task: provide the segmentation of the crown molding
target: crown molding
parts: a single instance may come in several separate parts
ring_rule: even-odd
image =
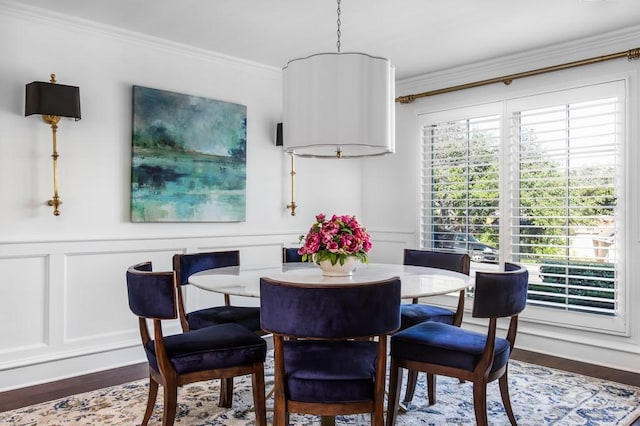
[[[179,43],[137,32],[124,29],[76,17],[63,14],[53,11],[22,4],[12,0],[0,0],[0,15],[10,16],[15,18],[68,30],[71,29],[85,32],[130,43],[136,43],[159,49],[169,50],[175,53],[230,66],[241,66],[244,70],[252,69],[258,72],[272,73],[274,78],[280,79],[282,70],[278,68],[216,52]]]
[[[634,48],[640,47],[640,25],[559,44],[552,45],[474,63],[442,70],[402,80],[396,82],[396,96],[402,96],[421,91],[436,90],[441,88],[525,71],[609,54]]]

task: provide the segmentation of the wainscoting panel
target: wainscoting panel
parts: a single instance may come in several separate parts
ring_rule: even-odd
[[[403,253],[405,248],[415,248],[415,237],[413,233],[407,232],[373,231],[369,230],[375,245],[375,250],[372,251],[369,257],[371,262],[380,263],[392,263],[401,264],[403,261]]]
[[[93,341],[96,345],[113,335],[121,334],[132,329],[137,330],[137,323],[128,306],[125,272],[130,264],[148,260],[152,261],[154,270],[171,270],[171,258],[175,252],[163,250],[136,252],[134,261],[130,252],[113,252],[78,254],[73,254],[66,257],[66,266],[67,274],[64,292],[65,313],[64,342],[68,343],[80,340]]]
[[[19,349],[26,349],[46,345],[48,341],[48,302],[49,298],[48,285],[48,255],[35,255],[33,256],[9,257],[0,257],[0,263],[2,295],[0,299],[0,310],[2,317],[0,324],[0,355]]]

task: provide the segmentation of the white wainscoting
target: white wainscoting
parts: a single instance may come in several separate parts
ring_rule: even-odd
[[[273,235],[241,235],[218,237],[83,241],[0,244],[0,268],[3,286],[0,307],[3,320],[0,325],[0,391],[8,390],[144,361],[145,357],[141,349],[136,319],[128,308],[125,279],[126,268],[135,263],[151,260],[155,270],[170,270],[172,254],[222,250],[239,249],[242,265],[258,265],[281,261],[282,246],[295,246],[298,235]],[[187,305],[190,309],[224,303],[222,296],[193,288],[187,288]],[[234,298],[234,304],[257,305],[258,299]],[[176,332],[180,329],[177,320],[167,331]]]

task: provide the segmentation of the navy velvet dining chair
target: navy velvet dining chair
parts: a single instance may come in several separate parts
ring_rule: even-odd
[[[174,254],[173,259],[173,268],[176,274],[179,319],[184,332],[196,330],[213,325],[235,323],[259,335],[265,334],[260,327],[260,307],[239,306],[231,305],[229,294],[224,295],[225,304],[221,306],[215,306],[186,312],[183,290],[184,286],[189,285],[189,277],[198,272],[206,270],[232,266],[240,266],[239,250],[230,250],[228,251],[205,252],[190,254]],[[233,390],[233,376],[222,380],[221,393],[227,396],[226,406],[230,406],[230,400]]]
[[[146,425],[152,414],[159,387],[162,384],[164,391],[164,405],[162,425],[169,426],[174,423],[177,404],[177,388],[185,384],[216,379],[221,379],[219,407],[232,407],[232,395],[226,393],[222,385],[228,380],[236,376],[251,375],[255,416],[257,425],[266,425],[264,368],[267,346],[264,339],[239,325],[230,323],[215,325],[173,335],[164,335],[162,325],[163,320],[174,320],[178,318],[178,304],[175,271],[159,272],[152,272],[152,262],[145,262],[127,268],[126,277],[128,297],[130,310],[138,317],[139,327],[143,346],[149,365],[149,391],[147,405],[141,425]],[[149,331],[149,322],[153,322],[153,330]]]
[[[387,351],[387,336],[399,328],[400,280],[396,278],[363,284],[299,284],[260,278],[261,321],[263,329],[274,334],[274,426],[288,425],[289,413],[303,413],[322,416],[323,420],[339,415],[371,413],[371,424],[378,426],[383,425]]]
[[[426,321],[435,321],[460,327],[463,318],[465,301],[465,290],[460,290],[458,297],[458,303],[455,311],[438,306],[420,303],[418,298],[413,299],[411,304],[402,304],[401,309],[401,330]],[[425,250],[405,249],[403,264],[443,269],[470,275],[470,258],[468,254],[429,251]],[[404,400],[405,405],[409,403],[414,396],[418,375],[417,371],[409,370]]]
[[[178,298],[179,302],[178,306],[181,325],[184,331],[194,330],[216,324],[229,323],[236,323],[258,334],[264,334],[260,327],[260,307],[240,306],[231,305],[229,295],[225,294],[225,305],[206,308],[187,313],[184,302],[183,291],[178,291]],[[239,266],[240,262],[238,249],[229,251],[206,252],[191,254],[177,254],[173,256],[173,266],[180,288],[189,284],[189,277],[194,274],[205,270],[231,266]]]
[[[394,426],[398,410],[402,368],[427,373],[428,393],[429,404],[435,404],[436,386],[435,375],[443,375],[473,382],[473,399],[476,423],[481,426],[487,425],[486,394],[487,383],[498,379],[503,404],[508,417],[512,425],[516,424],[509,397],[508,382],[508,362],[514,346],[517,332],[518,316],[526,307],[528,283],[528,269],[515,263],[505,263],[504,272],[476,272],[474,300],[472,314],[473,318],[484,318],[489,320],[488,328],[486,333],[475,332],[451,325],[432,321],[424,322],[401,331],[391,336],[391,359],[387,426]],[[497,318],[510,317],[509,327],[505,338],[497,337]]]
[[[303,256],[298,253],[299,248],[294,248],[284,247],[283,250],[282,263],[302,262],[302,257]]]
[[[401,330],[425,321],[435,321],[460,326],[464,312],[465,290],[461,290],[459,294],[457,307],[455,311],[433,305],[425,304],[420,304],[418,299],[413,299],[412,304],[403,304],[401,308]],[[444,269],[469,275],[470,269],[470,258],[468,254],[429,251],[423,250],[405,249],[403,264],[408,265]]]

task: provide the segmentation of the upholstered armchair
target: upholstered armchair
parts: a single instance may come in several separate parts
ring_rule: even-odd
[[[387,335],[399,328],[400,280],[397,278],[363,284],[323,284],[303,285],[262,278],[260,283],[261,305],[261,321],[263,329],[274,334],[274,426],[288,425],[289,413],[304,413],[322,416],[324,421],[338,415],[370,413],[372,425],[382,425],[385,391],[387,348]]]
[[[242,306],[231,305],[229,295],[225,295],[225,305],[201,309],[190,312],[186,311],[182,289],[178,293],[180,322],[184,331],[193,330],[216,324],[235,323],[243,326],[253,332],[263,335],[260,325],[260,312],[258,307]],[[232,266],[238,266],[240,262],[238,249],[230,251],[208,252],[190,254],[177,254],[173,256],[173,268],[176,274],[180,290],[189,283],[189,276],[204,270]]]
[[[455,311],[438,306],[422,303],[416,298],[409,304],[402,304],[401,309],[401,330],[426,321],[433,321],[460,326],[463,318],[465,301],[465,290],[461,290],[458,295],[458,302]],[[410,265],[443,269],[470,275],[470,258],[468,254],[429,251],[424,250],[404,249],[404,265]],[[405,405],[409,403],[414,396],[418,375],[417,371],[409,370],[404,400]]]
[[[178,303],[174,271],[152,272],[151,262],[145,262],[128,268],[126,276],[129,307],[138,319],[143,348],[148,360],[149,368],[149,394],[142,425],[146,425],[152,414],[159,386],[164,387],[164,397],[163,426],[169,426],[174,423],[177,403],[177,388],[187,383],[216,379],[221,379],[220,399],[219,406],[230,407],[232,402],[232,395],[223,388],[223,382],[236,376],[252,375],[253,398],[257,425],[266,425],[264,366],[267,348],[264,339],[237,324],[229,323],[210,326],[187,332],[165,336],[162,324],[164,320],[174,320],[178,318]],[[153,330],[149,331],[149,323],[153,323]]]
[[[472,314],[473,318],[484,318],[489,320],[486,334],[464,329],[453,325],[430,321],[424,322],[401,331],[391,337],[391,358],[387,426],[394,425],[398,409],[402,368],[427,373],[429,404],[435,404],[436,386],[435,375],[443,375],[473,382],[473,393],[476,422],[481,426],[487,425],[486,394],[487,383],[498,379],[502,399],[507,415],[512,425],[516,424],[509,397],[508,382],[508,362],[514,346],[517,332],[518,316],[526,307],[528,283],[528,272],[525,267],[512,263],[505,263],[505,272],[476,272],[474,300]],[[497,320],[504,317],[510,318],[509,327],[505,337],[497,337]]]
[[[460,326],[464,312],[465,290],[459,291],[458,303],[455,311],[432,305],[421,303],[416,299],[412,300],[412,304],[403,304],[401,308],[401,330],[425,321],[435,321]],[[403,265],[408,265],[428,267],[443,269],[461,273],[469,275],[470,269],[470,259],[468,254],[440,252],[421,250],[405,249]]]

